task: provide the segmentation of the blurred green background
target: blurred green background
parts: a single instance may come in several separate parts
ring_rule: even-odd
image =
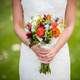
[[[12,7],[11,2],[11,0],[0,0],[0,80],[19,80],[18,66],[19,60],[19,50],[20,44],[19,46],[20,41],[19,40],[16,36],[13,30],[12,21],[12,14],[11,5]],[[71,65],[71,80],[80,80],[80,0],[77,0],[77,15],[76,15],[77,17],[74,31],[71,38],[70,37],[69,44],[70,49]]]

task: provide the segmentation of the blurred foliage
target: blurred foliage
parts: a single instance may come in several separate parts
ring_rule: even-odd
[[[19,46],[15,46],[20,43],[19,39],[16,36],[13,30],[12,21],[12,13],[11,4],[11,0],[0,0],[0,80],[19,80],[18,66],[19,60],[19,50],[15,49],[15,48]],[[77,10],[76,21],[75,28],[73,32],[72,36],[69,41],[70,52],[71,60],[71,80],[80,80],[80,56],[79,58],[80,54],[79,55],[80,51],[80,43],[79,45],[80,41],[80,0],[76,0],[77,2]]]
[[[80,0],[77,0],[77,8],[80,9]]]

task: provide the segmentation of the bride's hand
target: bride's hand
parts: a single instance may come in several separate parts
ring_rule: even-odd
[[[42,55],[40,56],[40,60],[44,61],[42,62],[47,64],[50,63],[52,61],[56,54],[56,53],[55,49],[50,49],[49,53],[44,55]],[[42,54],[41,52],[40,54]]]
[[[43,56],[44,58],[45,54],[48,54],[49,52],[49,50],[41,47],[40,45],[36,44],[37,45],[33,45],[31,48],[35,53],[38,57],[40,60],[40,56],[41,58]]]

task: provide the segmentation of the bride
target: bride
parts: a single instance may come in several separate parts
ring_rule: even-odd
[[[20,39],[22,41],[20,49],[20,53],[19,70],[20,80],[70,80],[70,63],[69,48],[67,42],[69,39],[71,35],[74,28],[75,16],[75,6],[76,0],[39,0],[12,0],[13,11],[13,15],[14,31],[15,31],[17,35]],[[62,34],[59,36],[57,41],[55,45],[54,46],[51,44],[55,42],[53,42],[50,44],[48,44],[54,47],[50,47],[48,49],[45,44],[44,46],[47,48],[41,47],[43,46],[37,44],[30,47],[29,48],[29,43],[27,38],[26,33],[24,30],[24,28],[25,24],[30,17],[35,15],[42,14],[46,14],[44,13],[48,14],[52,14],[54,15],[62,18],[65,19],[66,25],[66,26]],[[40,61],[41,61],[45,64],[50,64],[51,72],[51,74],[41,74],[39,71],[40,65]]]

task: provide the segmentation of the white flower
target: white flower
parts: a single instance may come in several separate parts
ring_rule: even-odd
[[[45,29],[48,30],[50,26],[48,25],[50,24],[48,24],[43,27],[47,28]]]
[[[53,20],[55,20],[59,17],[54,16],[53,15]]]

